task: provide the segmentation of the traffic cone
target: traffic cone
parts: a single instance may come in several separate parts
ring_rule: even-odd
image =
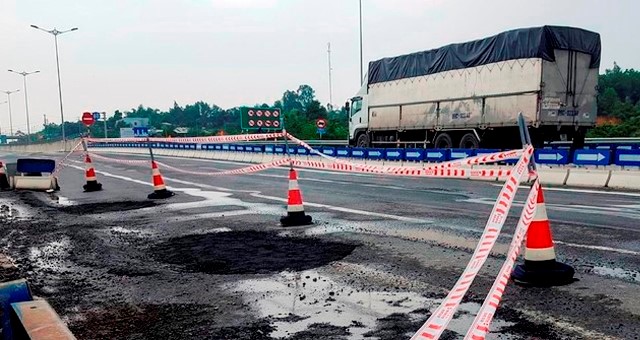
[[[85,159],[86,172],[85,175],[86,179],[86,183],[83,187],[85,192],[93,192],[102,190],[102,184],[97,182],[96,174],[89,154],[86,154]]]
[[[536,212],[527,233],[524,257],[524,264],[517,265],[512,274],[512,279],[517,283],[535,286],[549,286],[564,285],[573,282],[575,271],[573,267],[556,261],[556,257],[550,225],[547,215],[542,188],[538,185],[538,191]]]
[[[294,169],[290,169],[289,176],[289,189],[288,193],[287,216],[283,216],[280,220],[282,225],[286,227],[289,226],[298,226],[307,225],[312,223],[312,217],[305,214],[301,190],[299,189],[297,173]]]
[[[0,164],[0,189],[3,190],[10,189],[10,186],[4,165],[1,161]]]
[[[152,167],[152,179],[154,188],[154,192],[148,195],[148,199],[165,199],[174,196],[175,194],[174,192],[167,190],[157,164],[155,161],[151,161]]]

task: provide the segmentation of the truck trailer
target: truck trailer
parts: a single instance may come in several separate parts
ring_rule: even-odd
[[[362,89],[345,105],[350,116],[349,125],[350,145],[363,147],[498,148],[512,148],[521,146],[517,121],[518,114],[522,113],[529,127],[533,145],[539,147],[550,141],[572,141],[573,148],[582,148],[586,132],[595,125],[597,112],[597,86],[601,53],[600,34],[578,28],[555,26],[544,26],[511,30],[487,38],[370,62]]]

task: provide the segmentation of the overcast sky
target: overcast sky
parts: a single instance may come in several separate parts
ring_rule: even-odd
[[[0,0],[0,91],[23,89],[22,77],[5,71],[10,69],[42,72],[27,78],[32,131],[42,128],[44,114],[53,122],[60,122],[53,36],[29,27],[31,23],[49,29],[80,28],[59,38],[65,120],[76,120],[83,111],[102,111],[127,110],[140,104],[162,109],[170,107],[175,99],[181,105],[203,100],[226,108],[278,100],[286,89],[294,89],[301,84],[311,84],[322,103],[329,103],[327,43],[331,41],[333,72],[333,103],[340,104],[357,92],[359,85],[358,0],[141,0],[137,1],[57,0]],[[557,0],[520,1],[514,0],[363,0],[365,65],[371,60],[489,36],[509,29],[550,24],[576,26],[598,32],[602,35],[603,54],[601,71],[612,66],[614,60],[624,68],[640,68],[640,42],[639,1]],[[14,129],[26,129],[24,98],[22,92],[12,95]],[[3,133],[8,130],[7,104],[0,104],[0,127]],[[0,102],[6,101],[6,95],[0,93]]]

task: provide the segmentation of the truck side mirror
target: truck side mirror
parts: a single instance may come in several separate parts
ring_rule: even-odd
[[[350,105],[349,101],[346,101],[345,104],[345,109],[347,113],[348,115],[350,111]]]

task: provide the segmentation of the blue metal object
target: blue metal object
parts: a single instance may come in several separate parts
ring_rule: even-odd
[[[291,155],[293,155],[297,154],[297,148],[295,147],[289,147],[288,149],[288,153]]]
[[[298,155],[309,155],[309,150],[304,147],[300,146],[296,148],[296,151]]]
[[[385,152],[385,159],[394,161],[403,160],[405,155],[405,150],[403,149],[386,149]]]
[[[570,160],[569,154],[569,150],[565,150],[557,149],[553,150],[543,149],[535,150],[535,162],[539,164],[554,164],[558,165],[563,164],[568,164]]]
[[[16,168],[17,172],[31,174],[48,173],[52,173],[55,168],[55,161],[50,159],[18,159]]]
[[[385,150],[383,149],[366,149],[366,158],[369,159],[376,160],[385,159]]]
[[[350,157],[351,155],[351,149],[347,148],[338,148],[337,147],[336,152],[337,157]]]
[[[408,161],[423,161],[425,158],[425,149],[420,149],[414,148],[416,149],[406,149],[405,152],[405,159]]]
[[[264,152],[267,153],[274,153],[274,145],[265,145],[264,148]]]
[[[332,156],[336,156],[337,155],[335,147],[322,147],[321,150],[322,153],[326,155]]]
[[[259,145],[254,145],[253,148],[253,152],[260,153],[264,153],[265,151],[265,146]]]
[[[8,282],[0,283],[0,306],[2,313],[1,319],[2,323],[2,334],[4,340],[14,340],[10,317],[11,313],[11,304],[17,302],[32,301],[33,299],[30,289],[26,280],[22,279]]]
[[[474,149],[450,149],[450,159],[453,160],[466,158],[471,157],[476,155],[476,150]]]
[[[352,148],[351,151],[351,157],[354,158],[366,158],[366,149],[364,148]]]
[[[450,159],[451,159],[451,150],[449,149],[426,149],[428,150],[424,150],[424,160],[430,162],[439,162],[446,161]]]
[[[618,149],[615,154],[614,163],[620,166],[636,166],[640,167],[640,150],[628,150]]]
[[[610,164],[611,152],[608,150],[599,150],[575,150],[573,158],[573,163],[576,165],[606,165]]]

